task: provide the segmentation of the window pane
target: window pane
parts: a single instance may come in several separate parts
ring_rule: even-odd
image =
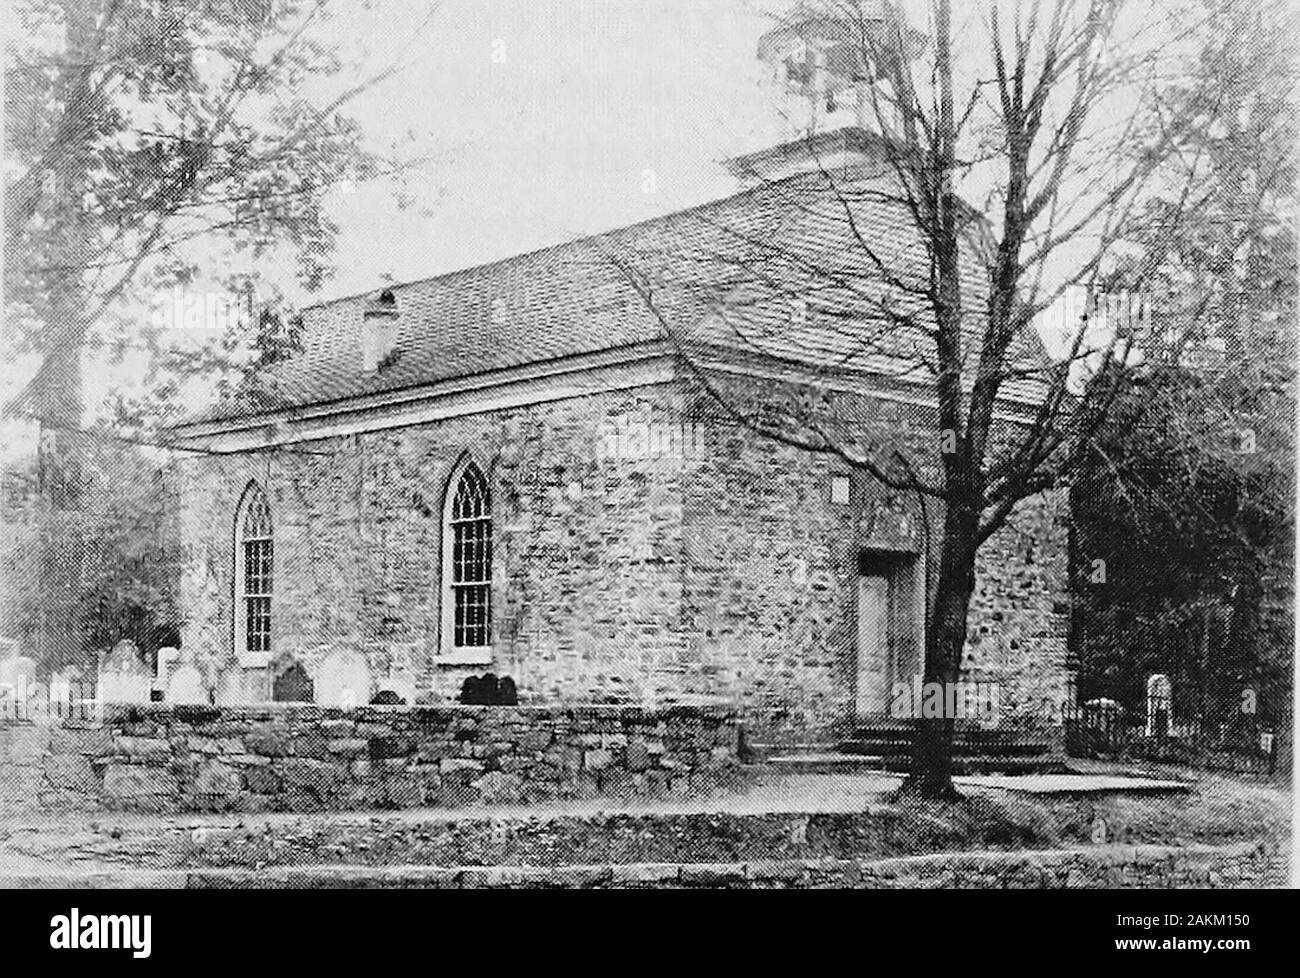
[[[254,652],[270,652],[270,598],[250,597],[245,599],[246,607],[246,650]]]
[[[485,478],[477,466],[471,464],[465,470],[456,486],[452,502],[451,521],[449,598],[452,602],[452,638],[455,647],[481,647],[490,645],[490,593],[492,550],[491,495]]]
[[[465,647],[482,647],[490,644],[490,585],[459,585],[454,588],[454,638],[456,646]]]
[[[255,485],[250,485],[242,520],[239,525],[241,544],[242,570],[244,651],[264,653],[270,651],[273,560],[272,527],[270,509],[264,493]]]

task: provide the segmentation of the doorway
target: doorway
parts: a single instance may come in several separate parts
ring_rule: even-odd
[[[910,687],[923,664],[924,602],[924,584],[921,561],[917,554],[889,551],[865,551],[861,554],[857,587],[857,604],[855,710],[857,717],[878,719],[889,717],[895,683],[905,683]]]

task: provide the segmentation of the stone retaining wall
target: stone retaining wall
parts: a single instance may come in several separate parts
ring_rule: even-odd
[[[1120,847],[1016,853],[950,853],[890,860],[850,859],[783,859],[720,863],[648,863],[536,866],[494,865],[451,867],[423,865],[321,865],[250,868],[209,867],[156,870],[118,869],[51,876],[29,871],[0,876],[0,884],[13,888],[129,888],[156,887],[202,889],[302,888],[499,889],[558,888],[667,889],[693,888],[752,889],[1106,888],[1193,889],[1279,888],[1288,886],[1288,861],[1286,852],[1256,844],[1221,847]]]
[[[29,810],[244,811],[302,811],[461,805],[480,801],[507,804],[557,798],[685,797],[709,792],[738,779],[739,726],[735,712],[724,706],[677,706],[654,710],[636,707],[366,707],[348,710],[304,706],[212,707],[155,704],[108,707],[100,724],[0,723],[0,813]]]
[[[1125,847],[1025,852],[947,853],[887,860],[855,859],[796,860],[783,859],[722,863],[652,863],[569,866],[395,866],[277,867],[272,870],[194,870],[176,876],[175,885],[191,888],[328,887],[471,889],[574,888],[725,889],[1113,889],[1118,888],[1163,889],[1277,888],[1288,886],[1286,854],[1256,843],[1224,847]]]

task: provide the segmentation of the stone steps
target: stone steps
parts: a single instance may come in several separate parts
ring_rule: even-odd
[[[840,771],[879,771],[906,772],[910,767],[915,721],[886,719],[859,723],[851,727],[851,733],[827,751],[772,750],[768,752],[770,761],[781,769],[809,773]],[[1047,773],[1067,770],[1047,739],[1019,729],[983,727],[975,723],[958,721],[954,731],[954,772],[964,774],[991,773]]]
[[[853,774],[880,771],[905,774],[910,768],[910,754],[878,755],[838,752],[774,754],[765,761],[771,768],[786,773],[811,774]],[[1025,774],[1067,773],[1070,769],[1062,760],[1049,754],[1035,755],[991,755],[967,754],[954,757],[953,770],[955,774],[986,774],[990,773]]]
[[[1047,742],[1028,739],[983,742],[955,742],[954,749],[959,756],[982,755],[993,757],[1034,757],[1050,754],[1051,748]],[[899,754],[910,756],[911,742],[898,742],[871,738],[841,741],[836,747],[840,753],[874,756],[891,756]]]

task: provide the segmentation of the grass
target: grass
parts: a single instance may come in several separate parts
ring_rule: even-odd
[[[1105,819],[1109,840],[1135,844],[1224,844],[1251,840],[1280,843],[1291,837],[1292,797],[1288,790],[1275,786],[1239,780],[1219,775],[1195,776],[1193,790],[1182,796],[1137,796],[1111,795],[1086,803],[1058,804],[1056,813],[1064,842],[1089,841],[1097,818]]]
[[[734,862],[771,859],[882,858],[954,851],[1030,850],[1087,846],[1097,840],[1098,819],[1105,822],[1104,842],[1153,845],[1226,844],[1250,841],[1282,846],[1289,837],[1292,800],[1288,789],[1213,775],[1195,776],[1191,792],[1169,795],[1033,796],[1004,792],[972,793],[952,803],[868,798],[861,811],[813,815],[716,813],[704,814],[605,813],[496,819],[485,813],[435,821],[414,812],[266,819],[221,816],[196,831],[188,819],[153,819],[117,824],[112,816],[98,816],[78,832],[0,833],[0,866],[8,853],[66,865],[91,863],[138,867],[281,866],[318,863],[376,865],[549,865],[654,862]]]
[[[1194,843],[1220,845],[1251,840],[1277,844],[1290,840],[1292,817],[1292,794],[1286,787],[1182,770],[1162,772],[1193,784],[1190,792],[1173,794],[1108,794],[1096,796],[989,794],[972,794],[954,803],[913,803],[908,817],[919,825],[939,820],[950,827],[955,848],[1047,848],[1088,844],[1102,840],[1120,844],[1183,845]],[[1104,822],[1104,836],[1098,822]]]

